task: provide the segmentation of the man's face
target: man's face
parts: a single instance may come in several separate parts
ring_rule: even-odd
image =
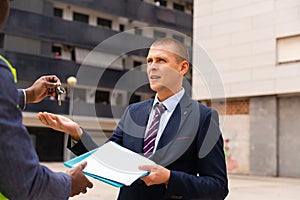
[[[1,31],[5,23],[9,13],[9,0],[0,0],[0,29]]]
[[[159,93],[163,92],[170,95],[177,92],[181,89],[182,83],[182,75],[180,74],[181,64],[176,58],[175,54],[171,52],[164,49],[168,49],[168,47],[160,46],[156,46],[150,48],[147,58],[147,71],[148,77],[150,84],[152,90]]]

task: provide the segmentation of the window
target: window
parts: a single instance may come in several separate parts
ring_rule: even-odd
[[[55,58],[60,59],[62,54],[62,48],[58,46],[52,46],[52,52]]]
[[[184,43],[184,37],[177,35],[173,35],[173,38],[181,42],[182,43]]]
[[[179,4],[175,3],[173,3],[173,8],[176,10],[180,11],[184,11],[184,5]]]
[[[136,103],[141,101],[141,96],[140,95],[132,94],[131,98],[130,96],[129,104]]]
[[[136,29],[134,31],[136,35],[142,35],[142,29],[140,29],[137,27],[133,28]]]
[[[296,35],[298,36],[294,36],[282,38],[278,38],[277,41],[277,61],[278,63],[295,62],[300,61],[300,35]]]
[[[154,34],[154,39],[158,39],[166,37],[166,33],[160,31],[156,31],[155,29]]]
[[[73,20],[76,21],[85,23],[89,23],[89,16],[87,15],[75,12],[73,14]]]
[[[120,24],[119,27],[119,31],[122,32],[125,30],[125,26],[122,24]]]
[[[0,48],[4,48],[4,34],[2,33],[0,33]]]
[[[74,88],[74,93],[73,95],[74,101],[79,102],[86,102],[86,89],[80,88]]]
[[[111,20],[98,17],[97,20],[97,25],[103,27],[111,29],[112,27],[112,21]]]
[[[62,18],[63,16],[63,9],[59,8],[54,8],[53,13],[53,14],[55,17],[59,17]]]
[[[76,62],[76,57],[75,48],[72,48],[71,51],[71,60]]]
[[[105,104],[109,104],[110,102],[109,100],[110,96],[110,92],[106,91],[101,91],[97,90],[95,96],[95,103]]]
[[[134,61],[133,64],[134,68],[137,67],[141,66],[142,64],[142,62],[138,61]]]
[[[155,4],[159,6],[167,7],[167,1],[165,0],[154,0]]]

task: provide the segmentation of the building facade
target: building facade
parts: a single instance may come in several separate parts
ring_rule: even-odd
[[[203,73],[193,73],[194,98],[216,108],[221,114],[223,130],[226,145],[230,172],[235,173],[273,176],[300,177],[300,131],[300,113],[300,62],[300,2],[296,0],[284,1],[279,0],[257,1],[252,0],[238,1],[220,1],[200,0],[194,2],[194,54],[193,64],[197,66],[206,65],[199,57],[195,51],[195,46],[201,45],[214,63],[214,72],[208,70]],[[222,90],[224,95],[214,98],[210,92],[216,87]],[[212,82],[208,85],[206,80],[213,76],[220,76],[220,82]]]
[[[45,100],[38,104],[27,105],[26,109],[23,113],[24,122],[32,136],[33,143],[42,161],[56,161],[63,160],[65,137],[62,133],[53,134],[53,130],[44,127],[36,118],[37,111],[46,111],[65,115],[72,118],[91,133],[99,144],[103,143],[111,133],[127,105],[131,103],[147,99],[154,95],[148,86],[145,70],[145,58],[147,49],[154,40],[163,37],[172,37],[184,43],[191,49],[193,0],[147,0],[143,1],[137,0],[102,0],[84,1],[56,0],[52,1],[42,0],[29,0],[27,1],[12,1],[10,15],[6,25],[0,35],[0,53],[11,61],[18,74],[18,87],[23,88],[28,87],[38,78],[43,75],[54,74],[60,78],[63,86],[67,89],[67,94],[62,97],[62,105],[58,106],[56,101],[50,98]],[[73,88],[67,84],[67,78],[75,75],[77,83]],[[127,77],[128,72],[132,72],[130,76]],[[97,80],[93,80],[96,76]]]

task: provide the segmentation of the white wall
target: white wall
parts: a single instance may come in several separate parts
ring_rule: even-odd
[[[209,76],[213,77],[219,72],[223,84],[226,97],[254,96],[259,95],[273,94],[294,93],[300,92],[300,62],[277,64],[276,39],[279,38],[300,34],[300,0],[265,0],[261,1],[255,0],[234,0],[230,1],[222,0],[198,0],[194,2],[194,47],[202,45],[216,66],[217,72],[209,72],[202,74],[204,78]],[[200,73],[193,73],[193,82],[194,90],[193,97],[197,99],[210,99],[211,95],[209,91],[214,85],[207,89],[202,89],[207,87]],[[205,65],[194,50],[193,63],[196,67]],[[217,84],[216,87],[222,87]]]

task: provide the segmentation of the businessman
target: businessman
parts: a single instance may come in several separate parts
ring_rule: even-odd
[[[30,87],[24,90],[17,90],[16,85],[17,78],[16,71],[10,63],[4,57],[0,55],[0,136],[0,199],[25,200],[40,200],[67,199],[71,196],[86,192],[87,187],[92,187],[92,183],[83,175],[82,171],[86,165],[86,163],[67,171],[66,173],[53,172],[46,167],[40,165],[38,157],[32,145],[29,133],[22,123],[22,114],[20,108],[24,107],[26,103],[41,101],[45,97],[54,94],[48,91],[57,87],[60,83],[59,79],[55,76],[44,76],[39,79]],[[9,12],[9,0],[0,0],[0,31],[5,22]]]
[[[116,129],[109,139],[133,151],[141,154],[155,161],[158,165],[146,166],[140,166],[140,169],[152,171],[149,175],[134,182],[130,187],[121,187],[118,200],[137,200],[144,199],[148,200],[173,199],[210,199],[215,200],[224,199],[228,193],[228,184],[222,137],[219,127],[219,121],[217,112],[191,99],[183,87],[184,76],[189,69],[188,54],[184,45],[176,40],[168,38],[156,40],[151,46],[147,58],[147,72],[151,89],[157,93],[153,99],[129,105],[125,111]],[[39,113],[38,118],[45,124],[55,129],[66,133],[71,136],[68,146],[75,154],[79,155],[89,150],[97,147],[89,135],[74,122],[65,117],[48,113]]]

